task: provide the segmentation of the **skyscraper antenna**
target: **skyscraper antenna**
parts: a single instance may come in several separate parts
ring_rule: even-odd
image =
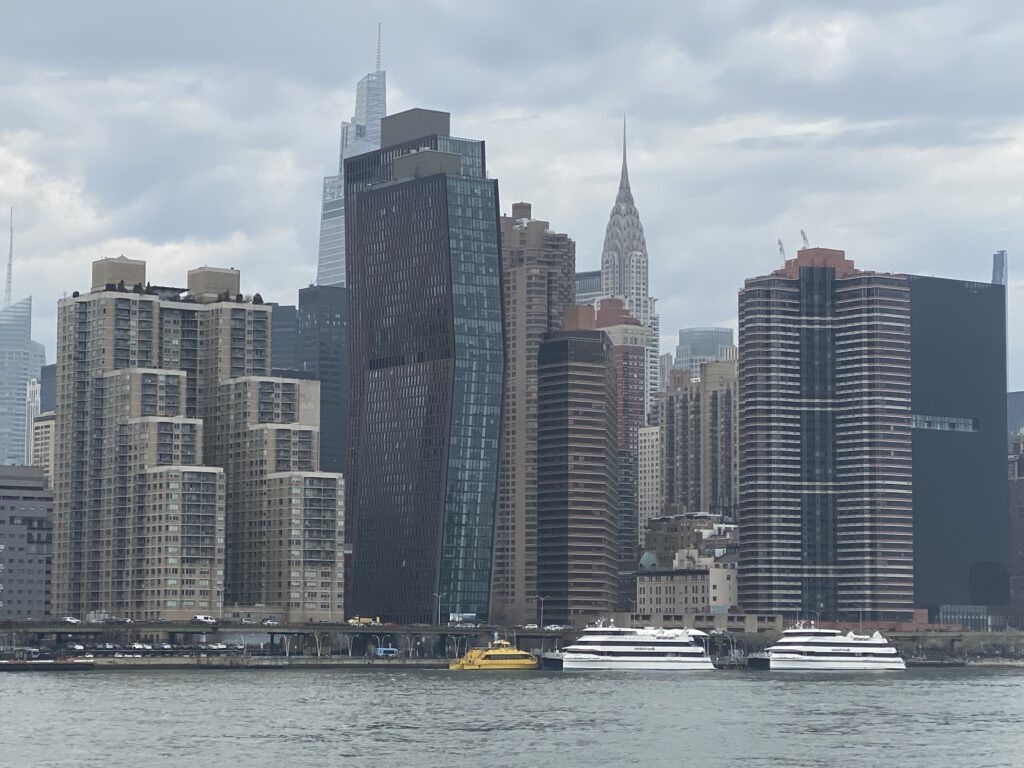
[[[380,73],[381,69],[381,24],[382,23],[378,22],[378,35],[377,39],[376,62],[376,72]]]
[[[623,117],[623,165],[627,164],[626,163],[626,143],[627,139],[626,134],[626,115],[624,112]]]
[[[6,273],[6,277],[4,299],[4,308],[9,307],[11,303],[12,289],[12,275],[13,253],[13,205],[10,209],[9,249],[9,254]]]

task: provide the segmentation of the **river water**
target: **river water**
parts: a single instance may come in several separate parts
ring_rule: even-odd
[[[547,766],[591,768],[643,766],[884,768],[1024,766],[1024,670],[965,669],[881,674],[750,673],[730,671],[683,673],[510,673],[413,670],[79,672],[0,675],[0,765],[17,767],[240,766],[247,768],[306,766],[467,767]]]

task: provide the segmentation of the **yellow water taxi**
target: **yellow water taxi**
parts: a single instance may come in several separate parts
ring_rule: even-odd
[[[493,641],[487,648],[470,648],[462,658],[450,663],[449,669],[454,670],[534,670],[539,668],[539,662],[536,656],[516,648],[509,642],[502,640]]]

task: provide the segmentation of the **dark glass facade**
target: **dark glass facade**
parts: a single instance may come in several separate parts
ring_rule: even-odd
[[[346,160],[346,278],[351,304],[349,335],[350,389],[348,530],[353,551],[348,614],[377,615],[399,622],[444,622],[452,615],[471,614],[479,621],[488,620],[504,360],[497,182],[485,178],[483,142],[431,135]],[[392,179],[394,160],[422,148],[457,156],[457,172],[424,172],[409,178]]]
[[[297,355],[301,373],[320,382],[320,471],[347,473],[348,419],[348,290],[342,285],[318,285],[301,289],[299,293],[298,322],[298,346]]]
[[[913,414],[913,470],[915,603],[933,609],[941,605],[1003,605],[1009,602],[1008,571],[1010,557],[1006,434],[1007,414],[1006,383],[1005,286],[911,275]]]
[[[55,411],[56,407],[56,363],[42,366],[40,373],[40,412],[43,413]]]
[[[272,313],[271,367],[273,371],[291,371],[300,369],[298,353],[298,317],[297,308],[293,305],[283,305],[273,304]]]
[[[544,613],[550,620],[582,626],[586,621],[616,611],[619,589],[618,558],[618,428],[616,372],[611,341],[604,332],[595,330],[571,330],[548,333],[540,346],[538,364],[537,531],[537,593],[545,598]]]

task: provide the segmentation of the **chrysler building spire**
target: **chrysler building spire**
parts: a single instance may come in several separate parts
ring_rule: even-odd
[[[606,229],[602,253],[601,266],[602,292],[604,296],[622,298],[629,313],[651,332],[647,363],[648,416],[660,384],[659,351],[659,320],[655,310],[655,300],[649,296],[648,254],[643,226],[631,190],[628,171],[626,121],[624,115],[622,161],[619,186]]]

